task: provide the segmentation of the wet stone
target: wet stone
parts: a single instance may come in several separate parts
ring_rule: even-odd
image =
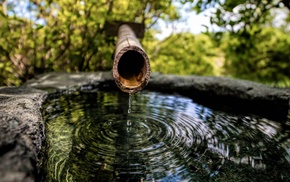
[[[29,81],[21,87],[4,87],[0,88],[0,181],[7,181],[11,182],[16,181],[36,181],[40,179],[39,173],[41,161],[38,157],[40,153],[43,139],[44,139],[44,125],[42,116],[40,110],[46,97],[52,94],[61,96],[65,92],[80,90],[96,90],[119,91],[112,77],[112,72],[96,72],[94,73],[50,73],[41,75]],[[289,109],[290,89],[279,89],[248,81],[234,79],[217,77],[183,76],[168,75],[152,73],[149,84],[144,89],[161,92],[181,94],[192,99],[196,102],[211,108],[217,108],[221,110],[225,107],[231,108],[235,110],[240,109],[244,112],[252,112],[256,114],[269,114],[268,117],[280,117],[281,121],[285,121],[287,117]]]
[[[15,182],[21,181],[25,182],[36,181],[39,176],[38,160],[37,156],[41,148],[41,143],[43,139],[43,121],[40,112],[40,108],[45,96],[45,92],[38,90],[29,88],[9,87],[0,88],[0,162],[0,181]]]

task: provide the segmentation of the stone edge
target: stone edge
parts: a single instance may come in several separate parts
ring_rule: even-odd
[[[49,94],[70,89],[81,90],[101,89],[104,90],[118,90],[114,82],[111,72],[96,72],[94,73],[50,73],[41,75],[29,81],[20,87],[4,87],[0,88],[0,130],[3,135],[0,139],[0,178],[12,181],[39,181],[38,173],[39,171],[39,161],[38,157],[44,136],[44,125],[41,110],[42,105]],[[254,111],[262,115],[271,112],[276,116],[283,116],[278,119],[283,120],[284,116],[287,117],[289,111],[290,93],[290,89],[282,89],[274,88],[253,82],[228,78],[220,77],[182,76],[168,75],[153,73],[149,83],[145,89],[155,91],[180,94],[189,97],[198,102],[207,106],[212,107],[217,104],[221,109],[223,105],[231,106],[239,104],[239,108],[233,109],[241,109],[246,112],[250,111]]]

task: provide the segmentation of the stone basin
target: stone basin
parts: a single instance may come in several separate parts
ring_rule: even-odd
[[[37,181],[41,180],[40,172],[41,158],[41,149],[44,138],[44,123],[41,114],[41,108],[46,98],[53,94],[73,91],[78,90],[90,90],[94,89],[109,90],[118,90],[113,79],[111,72],[96,72],[92,73],[49,73],[41,75],[29,81],[20,87],[0,87],[0,179],[4,181]],[[186,76],[166,75],[157,73],[153,73],[149,83],[145,89],[162,92],[171,93],[175,93],[186,96],[201,104],[214,109],[240,113],[251,113],[275,120],[290,125],[288,117],[290,96],[290,90],[286,89],[274,88],[257,83],[248,81],[221,77]]]

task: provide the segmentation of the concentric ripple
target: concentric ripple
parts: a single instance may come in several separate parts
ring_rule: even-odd
[[[236,162],[238,153],[243,147],[241,140],[228,142],[230,138],[239,134],[231,122],[238,122],[236,117],[229,117],[225,119],[223,114],[214,115],[212,110],[194,103],[189,99],[183,97],[166,95],[152,92],[132,95],[131,107],[128,103],[128,95],[120,93],[103,92],[83,93],[76,92],[53,100],[46,106],[46,113],[47,159],[45,163],[46,172],[45,181],[160,181],[208,181],[218,175],[226,160]],[[267,145],[271,137],[265,134],[259,144]],[[251,129],[251,134],[263,131],[258,129]],[[229,124],[226,130],[219,121]],[[245,122],[244,129],[253,128]],[[263,155],[259,148],[256,155]],[[269,129],[275,129],[279,126],[273,126]],[[254,119],[249,119],[250,123]]]

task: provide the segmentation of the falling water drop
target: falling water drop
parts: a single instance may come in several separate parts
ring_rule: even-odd
[[[129,128],[132,124],[130,120],[127,120],[127,125]]]

